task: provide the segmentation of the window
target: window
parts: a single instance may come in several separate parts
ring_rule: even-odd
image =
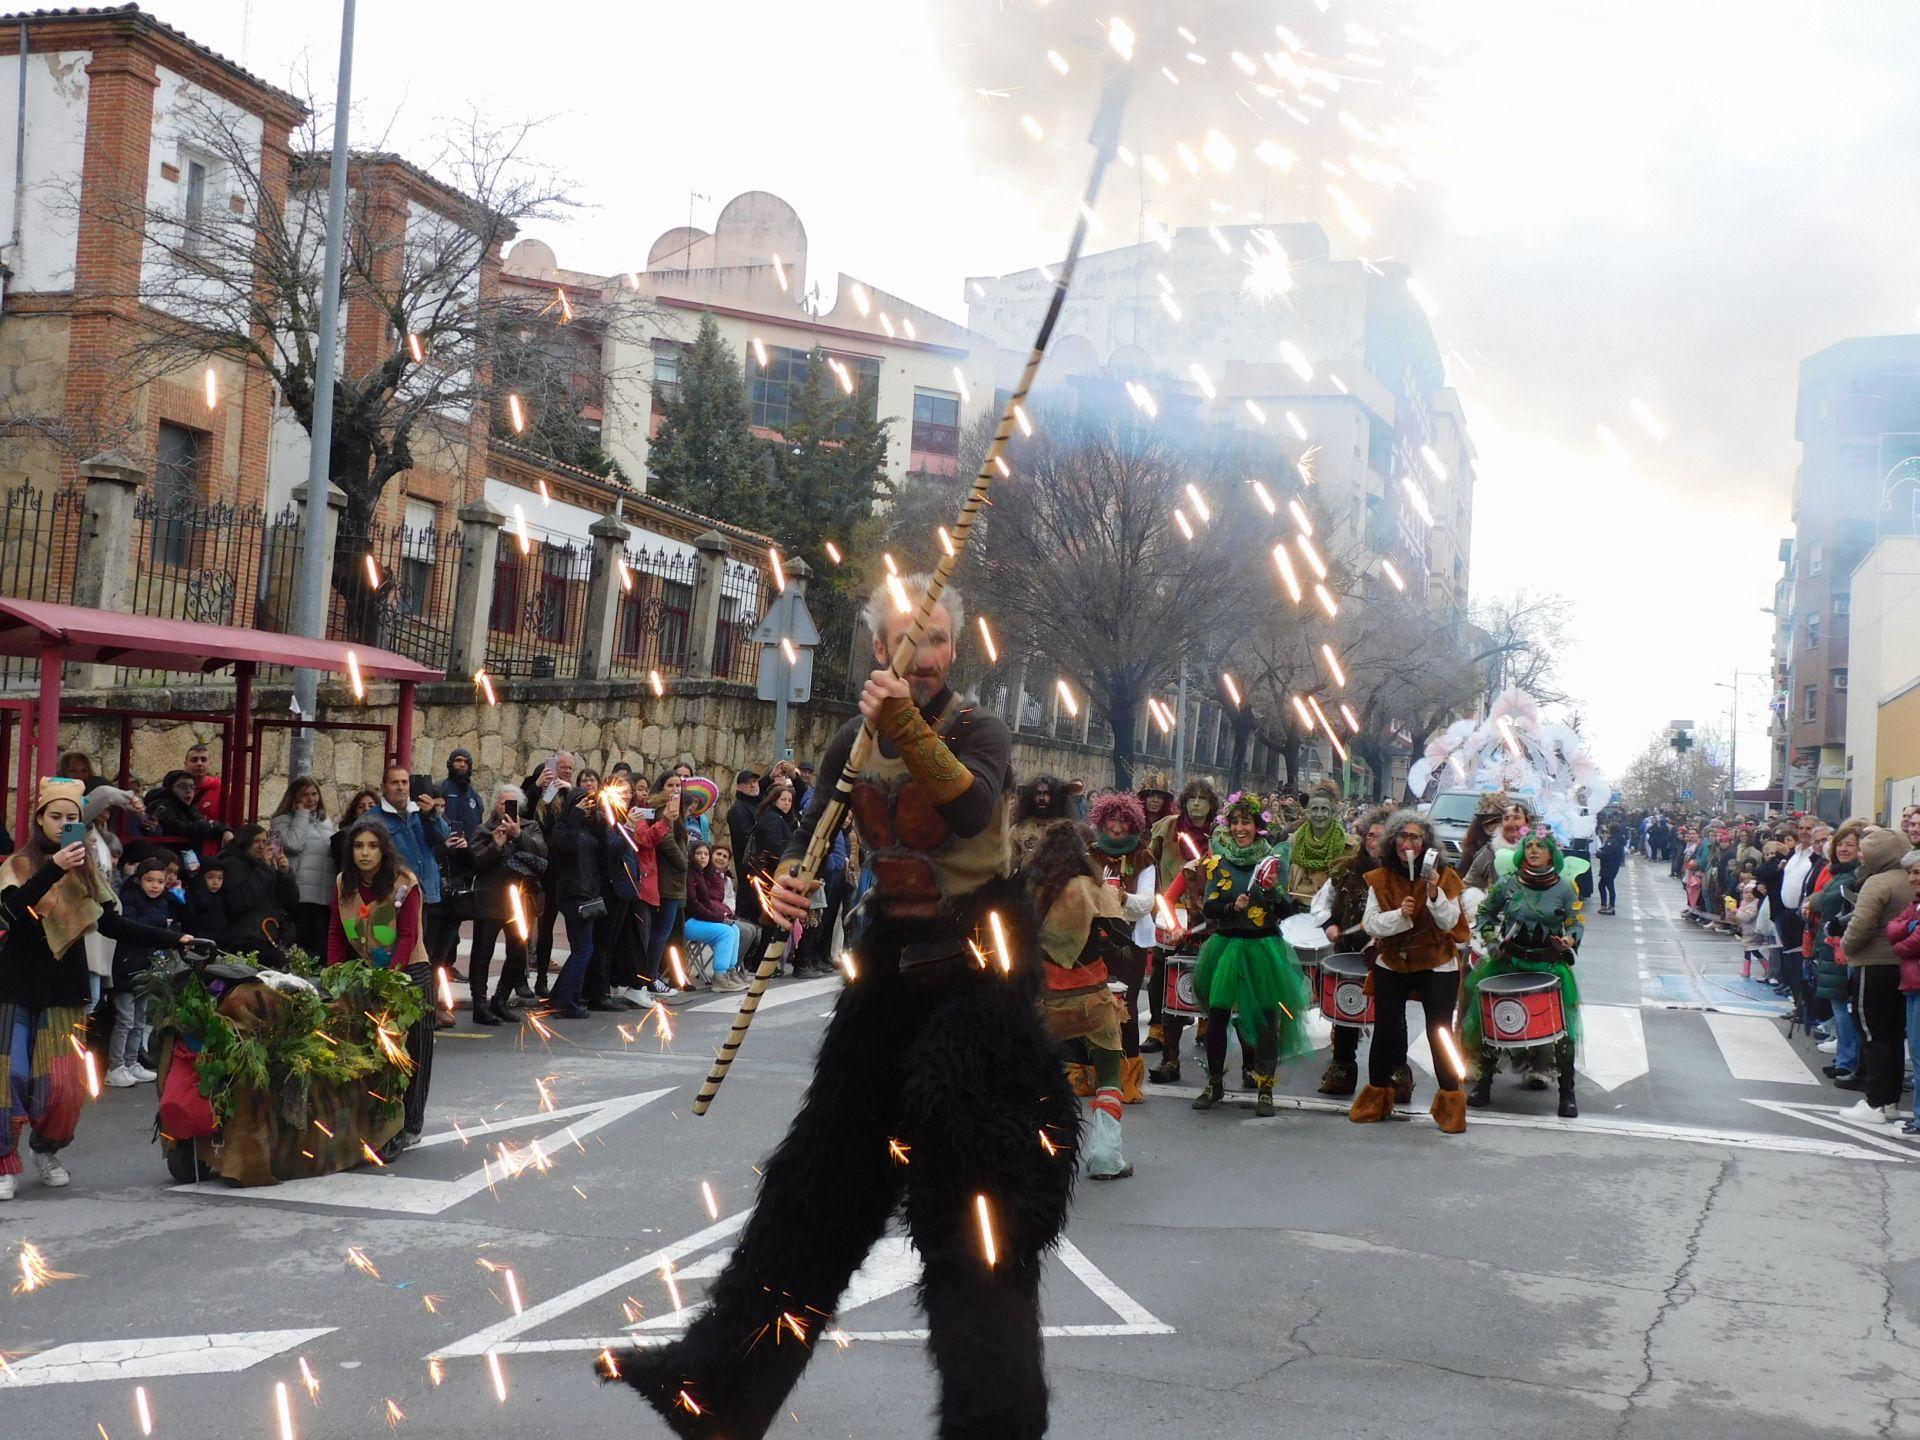
[[[1850,613],[1850,594],[1837,594],[1832,597],[1832,611],[1836,619],[1848,618]]]
[[[1818,611],[1809,611],[1806,617],[1806,648],[1817,648],[1820,642],[1821,622],[1821,617]]]
[[[1809,546],[1807,551],[1808,567],[1808,576],[1813,577],[1821,576],[1824,569],[1824,554],[1822,545],[1816,543]]]
[[[1803,722],[1815,722],[1818,718],[1819,687],[1815,683],[1804,686],[1803,699],[1803,711],[1802,718]]]
[[[953,455],[957,453],[960,402],[957,394],[937,390],[917,389],[915,393],[911,445],[912,450],[942,455]]]
[[[495,581],[489,617],[489,629],[504,634],[518,634],[521,569],[517,549],[502,544],[496,570]]]
[[[430,577],[438,542],[438,507],[433,502],[408,498],[406,502],[404,527],[401,539],[401,591],[398,598],[401,614],[414,618],[423,614],[431,582]]]
[[[652,378],[652,408],[658,414],[666,403],[678,400],[680,393],[680,367],[688,346],[678,342],[657,339],[652,342],[653,373]]]
[[[539,593],[538,639],[563,643],[566,639],[568,580],[573,554],[571,548],[548,544],[542,547]]]
[[[163,422],[159,427],[155,450],[155,471],[153,489],[153,519],[150,529],[149,561],[160,565],[185,566],[191,562],[192,510],[198,498],[205,449],[203,433]]]
[[[749,419],[754,426],[784,433],[790,423],[793,400],[799,386],[805,383],[811,352],[784,347],[767,346],[767,363],[762,367],[750,354],[747,360]],[[853,395],[864,396],[868,418],[877,415],[879,363],[876,358],[823,350],[819,384],[839,389],[834,372],[823,363],[828,359],[838,360],[846,369],[854,386]],[[836,432],[841,435],[851,434],[852,420],[843,421]]]

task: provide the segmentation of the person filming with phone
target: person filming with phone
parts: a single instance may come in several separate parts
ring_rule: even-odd
[[[22,1166],[17,1143],[26,1130],[42,1187],[66,1187],[72,1178],[58,1155],[73,1140],[87,1088],[82,1058],[65,1039],[84,1030],[89,994],[84,938],[89,932],[157,949],[179,949],[193,943],[193,937],[128,920],[119,911],[111,885],[89,854],[82,816],[84,785],[78,780],[49,778],[40,780],[32,829],[21,849],[0,866],[0,919],[7,931],[0,948],[0,1068],[7,1080],[0,1092],[0,1202],[12,1199]]]

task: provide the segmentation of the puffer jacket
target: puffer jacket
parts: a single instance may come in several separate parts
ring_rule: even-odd
[[[569,803],[560,810],[548,833],[550,867],[543,880],[564,903],[577,904],[605,894],[603,875],[607,831],[602,811],[597,804],[582,804],[586,791],[576,786],[568,792]]]
[[[1899,960],[1885,934],[1887,923],[1902,912],[1912,900],[1912,888],[1899,862],[1910,846],[1904,835],[1897,831],[1878,827],[1868,830],[1862,840],[1854,906],[1841,943],[1849,966],[1894,965]]]
[[[1841,918],[1846,901],[1846,891],[1854,882],[1858,865],[1857,861],[1846,866],[1832,868],[1826,882],[1813,897],[1808,906],[1814,937],[1814,957],[1816,968],[1816,992],[1819,997],[1831,1001],[1844,1001],[1848,994],[1846,964],[1835,954],[1834,943],[1844,929]]]
[[[1886,926],[1886,938],[1893,948],[1900,965],[1900,988],[1904,994],[1920,993],[1920,899],[1912,902]]]
[[[291,873],[298,888],[300,901],[306,904],[327,905],[331,903],[335,872],[330,842],[336,828],[333,820],[316,816],[314,811],[296,810],[272,818],[270,830],[287,856]]]
[[[538,821],[523,814],[519,836],[508,838],[504,845],[496,844],[493,828],[501,819],[497,806],[471,842],[470,852],[474,873],[473,912],[475,919],[511,920],[513,913],[508,891],[510,886],[519,886],[526,920],[531,927],[542,897],[547,855],[547,840]]]

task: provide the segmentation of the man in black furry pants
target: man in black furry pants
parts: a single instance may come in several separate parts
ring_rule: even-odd
[[[867,680],[860,711],[881,737],[850,801],[865,849],[855,976],[836,1004],[800,1114],[764,1169],[758,1205],[704,1312],[676,1344],[616,1357],[624,1379],[645,1396],[678,1436],[754,1440],[776,1420],[848,1282],[899,1206],[924,1266],[921,1295],[941,1383],[940,1440],[1040,1440],[1048,1427],[1038,1297],[1042,1256],[1063,1229],[1076,1161],[1079,1112],[1034,1007],[1039,982],[1035,924],[1018,885],[1007,878],[1011,735],[999,718],[962,705],[946,685],[962,614],[959,594],[947,589],[905,682],[882,667]],[[822,783],[782,864],[767,910],[785,924],[804,915],[810,893],[792,875],[833,788]],[[867,609],[881,666],[909,622],[882,588]],[[819,773],[836,778],[844,768],[861,722],[853,721],[830,744]],[[989,1255],[977,1207],[986,1198],[995,1252]],[[926,594],[926,576],[904,582],[915,604]],[[1003,955],[986,917],[997,912],[1006,941]],[[982,969],[968,941],[987,955]]]

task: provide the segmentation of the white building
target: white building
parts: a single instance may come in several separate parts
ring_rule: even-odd
[[[1464,604],[1468,587],[1474,455],[1457,394],[1446,385],[1437,343],[1403,266],[1331,259],[1326,233],[1313,224],[1187,228],[1145,243],[1083,257],[1041,378],[1044,385],[1079,377],[1137,381],[1161,398],[1175,388],[1212,421],[1272,436],[1277,455],[1306,467],[1322,509],[1340,528],[1341,548],[1390,559],[1437,604]],[[1010,385],[1053,287],[1052,272],[1037,268],[969,281],[969,324],[1003,348],[1002,385]],[[1216,393],[1206,400],[1196,367]]]
[[[820,289],[810,280],[807,236],[798,216],[784,200],[764,192],[746,192],[723,206],[712,232],[678,226],[653,241],[644,270],[608,277],[563,269],[548,244],[524,239],[507,252],[502,279],[508,285],[547,286],[599,297],[603,305],[630,307],[620,324],[607,326],[601,356],[601,446],[637,484],[645,485],[648,447],[682,354],[708,313],[745,367],[751,421],[758,434],[780,435],[791,392],[815,347],[843,363],[857,385],[873,381],[877,416],[892,420],[887,469],[895,482],[911,472],[952,473],[960,432],[993,405],[998,356],[993,345],[964,327],[843,273],[834,282],[832,308],[820,313]]]

